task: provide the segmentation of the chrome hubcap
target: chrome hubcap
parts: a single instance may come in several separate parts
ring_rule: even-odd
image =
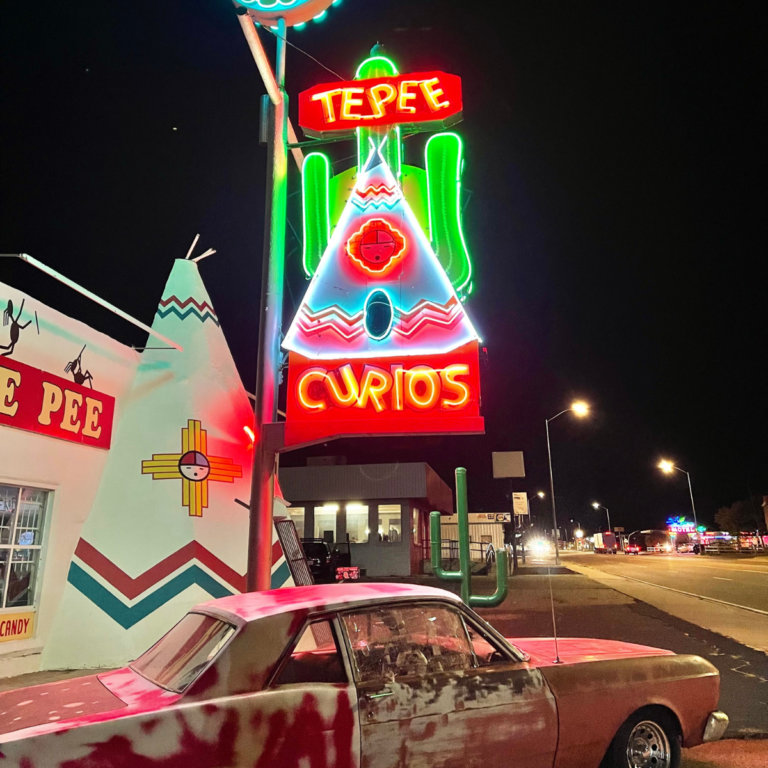
[[[627,759],[629,768],[671,768],[671,752],[669,740],[664,730],[657,723],[650,721],[644,721],[637,724],[630,734],[627,747]]]

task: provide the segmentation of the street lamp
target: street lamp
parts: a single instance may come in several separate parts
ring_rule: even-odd
[[[546,498],[545,497],[545,493],[543,491],[539,491],[538,493],[537,491],[537,496],[542,499]]]
[[[559,566],[560,562],[558,542],[558,528],[557,523],[552,463],[551,450],[549,431],[549,423],[567,412],[572,411],[577,417],[582,418],[588,415],[589,411],[589,405],[582,401],[576,401],[569,408],[565,409],[556,415],[545,420],[545,426],[547,439],[552,505],[553,527],[555,551],[556,557],[556,565]],[[543,492],[539,492],[539,496],[543,498]]]
[[[609,531],[612,532],[612,530],[610,518],[610,514],[608,508],[602,505],[595,501],[592,505],[594,509],[599,509],[601,508],[605,510],[607,515],[608,527]]]
[[[690,473],[685,470],[678,467],[671,461],[662,459],[659,462],[657,466],[666,474],[671,474],[676,470],[682,472],[687,476],[694,520],[694,525],[698,527],[697,519],[694,500],[692,489],[692,485]]]

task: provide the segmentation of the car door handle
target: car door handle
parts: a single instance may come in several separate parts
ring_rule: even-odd
[[[394,695],[394,691],[389,689],[385,689],[375,693],[368,693],[364,695],[370,700],[374,700]]]

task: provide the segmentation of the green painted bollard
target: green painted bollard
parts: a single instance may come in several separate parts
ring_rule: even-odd
[[[500,605],[506,599],[508,592],[508,569],[507,554],[504,549],[496,549],[496,567],[497,587],[494,594],[485,596],[471,595],[471,569],[466,477],[466,468],[457,468],[455,472],[456,484],[456,498],[459,536],[459,571],[451,571],[443,569],[441,563],[441,516],[439,511],[431,511],[430,520],[431,562],[433,573],[442,581],[461,581],[461,598],[469,607],[494,607]]]

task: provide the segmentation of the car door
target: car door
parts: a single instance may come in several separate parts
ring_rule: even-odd
[[[464,616],[457,606],[436,602],[408,602],[346,612],[341,617],[357,686],[361,728],[361,758],[365,768],[454,768],[510,768],[552,768],[557,740],[557,715],[553,697],[540,673],[502,646],[495,648],[476,626],[471,629],[481,654],[476,653]]]

